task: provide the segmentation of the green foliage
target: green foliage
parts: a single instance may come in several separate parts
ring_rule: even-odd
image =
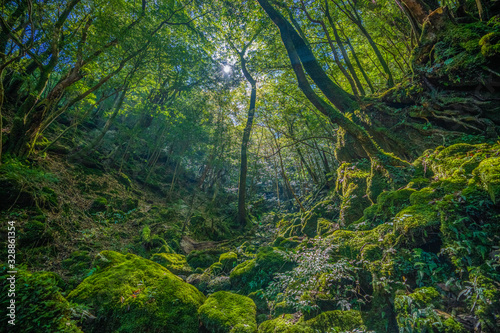
[[[40,207],[53,208],[58,207],[58,202],[57,195],[51,187],[59,181],[57,177],[50,173],[45,171],[33,164],[18,159],[8,158],[0,166],[0,209],[7,209],[14,205],[27,206],[34,204]]]
[[[270,307],[274,312],[279,307],[287,306],[303,313],[314,313],[319,309],[318,302],[323,301],[328,301],[343,309],[349,309],[360,301],[357,296],[356,286],[357,276],[356,272],[358,268],[346,260],[342,260],[335,262],[330,261],[331,246],[321,240],[316,240],[311,247],[303,249],[299,252],[290,254],[290,260],[297,264],[292,270],[281,273],[277,273],[274,280],[265,291]]]
[[[13,275],[7,273],[7,266],[2,266],[0,274],[0,278],[5,281],[0,298],[0,305],[4,309],[11,305],[11,299],[15,299],[15,326],[7,323],[11,318],[6,315],[11,310],[6,310],[0,321],[1,325],[5,328],[9,327],[9,332],[44,333],[60,332],[77,333],[83,333],[77,326],[74,320],[71,319],[73,306],[60,294],[61,290],[58,286],[59,282],[59,278],[56,274],[45,272],[41,272],[31,273],[22,268],[18,268],[15,278],[15,297],[9,297],[10,284],[7,279]]]

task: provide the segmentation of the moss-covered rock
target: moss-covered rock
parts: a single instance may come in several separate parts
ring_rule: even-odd
[[[344,163],[337,169],[337,180],[335,192],[341,197],[340,216],[340,225],[348,225],[357,220],[363,215],[363,210],[368,207],[371,203],[367,195],[368,187],[368,181],[370,177],[370,172],[361,169],[349,163]]]
[[[245,296],[239,295],[224,291],[219,291],[209,296],[204,304],[199,308],[198,312],[200,317],[200,321],[207,330],[212,333],[252,333],[257,332],[256,315],[256,307],[252,299]]]
[[[290,314],[281,316],[272,320],[263,322],[259,327],[259,333],[304,333],[327,332],[339,333],[340,332],[350,332],[356,330],[364,330],[366,329],[360,312],[355,310],[344,311],[336,310],[324,312],[313,318],[308,320],[299,319]]]
[[[71,318],[72,313],[71,306],[68,302],[61,294],[58,286],[60,278],[55,273],[43,272],[31,273],[21,269],[17,269],[17,274],[12,275],[7,273],[7,268],[5,266],[0,269],[0,277],[5,283],[0,298],[0,305],[4,311],[0,319],[0,325],[10,332],[28,333],[49,332],[83,333]],[[15,297],[9,296],[10,289],[15,289]],[[15,318],[14,326],[7,322]],[[11,287],[11,282],[13,282],[15,287]],[[15,300],[15,303],[11,303],[11,300]],[[10,278],[14,275],[14,279]]]
[[[378,196],[375,204],[365,209],[363,213],[363,217],[356,222],[355,225],[359,226],[360,223],[364,223],[367,225],[363,228],[371,228],[380,224],[391,220],[401,209],[410,205],[410,197],[416,190],[409,188],[405,188],[400,190],[383,192]]]
[[[287,238],[280,236],[276,238],[274,242],[274,246],[279,247],[281,247],[287,249],[292,249],[297,247],[302,241],[302,239],[297,236],[292,236],[294,237]]]
[[[473,170],[474,177],[478,180],[481,185],[489,194],[492,202],[496,203],[500,201],[500,157],[492,157],[482,161],[477,168]]]
[[[107,264],[102,266],[100,271],[87,278],[74,290],[68,296],[68,300],[89,307],[97,318],[84,324],[86,332],[162,332],[166,331],[178,333],[198,332],[198,320],[195,314],[206,298],[194,287],[184,282],[164,267],[152,261],[130,254],[124,255],[111,251],[105,251],[100,253],[98,261]]]
[[[238,257],[236,253],[232,252],[228,252],[220,255],[219,260],[219,261],[222,265],[222,270],[225,272],[230,272],[236,265]]]
[[[171,272],[177,275],[183,275],[187,276],[192,273],[192,268],[188,264],[186,260],[185,256],[179,254],[171,253],[158,253],[152,255],[150,259],[151,260],[167,268]]]

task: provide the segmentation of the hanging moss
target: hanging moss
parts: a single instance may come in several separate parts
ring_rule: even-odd
[[[186,283],[162,266],[149,260],[130,254],[124,255],[111,251],[105,251],[100,254],[99,262],[105,260],[108,264],[98,272],[85,279],[79,286],[67,296],[70,301],[87,306],[97,318],[85,323],[85,332],[162,332],[167,331],[177,333],[198,332],[198,322],[195,311],[203,304],[205,298],[196,288]]]
[[[200,321],[207,330],[212,333],[252,333],[257,332],[256,315],[256,307],[252,299],[239,295],[224,291],[220,291],[211,295],[207,299],[205,303],[199,308],[198,312],[200,317]]]

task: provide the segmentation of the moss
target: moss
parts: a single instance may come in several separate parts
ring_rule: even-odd
[[[209,283],[213,280],[212,279],[211,275],[207,273],[201,272],[202,273],[191,274],[191,275],[187,277],[186,282],[192,285],[202,292],[206,292],[208,288]]]
[[[200,317],[200,321],[207,330],[212,333],[253,333],[257,331],[256,316],[256,307],[252,299],[245,296],[239,295],[224,291],[219,291],[209,296],[204,304],[199,308],[198,312]]]
[[[397,243],[405,246],[409,248],[418,247],[437,239],[440,225],[440,218],[436,210],[435,210],[428,205],[414,205],[404,209],[397,214],[394,220],[395,233],[398,238]]]
[[[212,275],[216,275],[220,274],[223,270],[223,266],[222,263],[218,262],[217,262],[213,264],[207,269],[208,274]]]
[[[453,318],[441,311],[435,311],[440,307],[441,296],[434,287],[422,287],[407,295],[401,293],[395,297],[395,310],[397,314],[397,321],[401,330],[411,327],[417,331],[442,332],[466,332],[465,328]]]
[[[339,332],[358,330],[363,330],[365,329],[361,315],[359,311],[354,310],[344,311],[337,310],[333,311],[324,312],[317,316],[303,323],[304,324],[299,323],[299,325],[307,327],[311,329],[311,332],[315,332],[319,331],[324,332],[328,331]]]
[[[273,247],[260,247],[255,259],[248,260],[240,264],[233,269],[230,274],[231,282],[233,286],[247,293],[266,287],[275,273],[282,272],[290,269],[294,266],[286,258],[285,253],[277,248]]]
[[[124,255],[111,251],[100,252],[101,262],[104,257],[109,264],[83,281],[78,287],[69,294],[68,300],[92,308],[92,312],[97,318],[84,324],[86,332],[162,332],[166,330],[173,333],[198,332],[198,320],[194,314],[203,303],[205,298],[196,288],[186,283],[162,266],[149,260],[130,254]]]
[[[219,261],[222,265],[222,270],[226,272],[228,272],[232,270],[236,265],[238,257],[236,253],[232,252],[228,252],[226,253],[220,254]]]
[[[43,217],[42,221],[39,220],[35,217],[27,222],[22,228],[22,233],[19,234],[19,243],[21,246],[38,247],[45,246],[53,242],[54,238],[53,233],[50,227],[48,227],[46,223],[41,222],[46,220]]]
[[[360,259],[363,250],[363,258],[367,260],[371,259],[375,259],[378,257],[377,250],[373,248],[378,247],[382,247],[390,242],[390,238],[386,237],[392,232],[393,228],[387,224],[383,224],[369,231],[355,231],[339,230],[335,232],[330,236],[328,238],[331,243],[338,245],[338,253],[342,256],[352,259]]]
[[[132,183],[129,177],[125,174],[121,172],[117,175],[118,182],[127,188],[127,189],[132,187]]]
[[[10,284],[5,282],[0,298],[0,306],[6,310],[0,320],[0,325],[5,328],[9,327],[8,332],[15,332],[32,333],[45,332],[56,332],[83,333],[71,319],[72,311],[69,302],[61,295],[59,285],[59,277],[53,273],[43,272],[31,273],[22,269],[18,269],[15,275],[15,297],[9,297]],[[9,282],[10,274],[7,274],[7,269],[5,266],[0,269],[0,278],[4,281]],[[9,315],[10,311],[9,307],[15,307],[15,327],[7,323],[12,319]],[[15,300],[14,306],[11,305],[11,299]]]
[[[474,286],[474,293],[468,301],[472,307],[475,303],[474,314],[478,317],[481,324],[481,330],[487,332],[496,332],[498,328],[498,319],[500,316],[500,292],[499,283],[479,273],[475,272],[470,276],[470,285]]]
[[[189,253],[186,258],[188,262],[191,267],[196,268],[200,267],[202,268],[206,268],[213,264],[213,263],[218,261],[218,252],[214,252],[209,250],[207,251],[198,251],[196,250]]]
[[[226,291],[231,289],[230,277],[226,276],[217,276],[210,279],[206,287],[207,292],[211,293],[221,291]]]
[[[448,317],[443,323],[444,329],[443,329],[445,333],[464,333],[469,332],[462,324],[456,321],[453,317]]]
[[[90,208],[91,211],[94,212],[102,212],[107,210],[107,208],[108,202],[106,198],[102,197],[97,197],[93,202]]]
[[[319,217],[316,213],[308,212],[304,217],[302,223],[300,233],[301,231],[301,234],[311,238],[316,236],[317,234],[318,222]]]
[[[257,309],[257,313],[263,314],[267,314],[269,313],[269,309],[264,292],[261,290],[257,290],[259,291],[252,292],[247,296],[252,299],[256,305]]]
[[[406,188],[401,190],[383,192],[378,196],[375,204],[365,209],[363,213],[363,217],[354,224],[356,224],[369,222],[368,226],[375,226],[381,223],[387,222],[397,214],[403,208],[410,205],[410,196],[416,191],[413,189]]]
[[[487,34],[480,39],[479,44],[481,47],[481,52],[484,57],[489,58],[497,56],[500,54],[500,33],[498,32],[492,32]]]
[[[135,198],[127,198],[123,203],[121,207],[123,211],[127,212],[138,208],[139,200]]]
[[[436,307],[438,302],[440,298],[440,295],[435,288],[431,287],[424,287],[416,289],[413,293],[412,292],[409,296],[417,305],[421,307],[425,307],[431,305],[435,307]]]
[[[287,249],[291,249],[295,248],[301,243],[301,239],[299,237],[295,236],[294,237],[286,238],[282,237],[277,245],[278,246]],[[275,244],[277,243],[276,241]]]
[[[429,202],[437,198],[440,196],[438,192],[434,189],[430,187],[426,187],[422,189],[413,193],[410,197],[410,201],[411,205],[418,205],[420,204],[425,205],[429,204]]]
[[[238,265],[231,271],[230,276],[231,283],[236,287],[244,287],[253,278],[256,265],[256,259],[251,259],[244,262]]]
[[[171,253],[158,253],[152,255],[150,259],[151,260],[163,266],[167,269],[174,274],[179,275],[188,275],[192,272],[192,268],[188,264],[186,260],[185,256],[179,254]]]
[[[280,332],[287,333],[300,333],[331,332],[335,333],[342,332],[364,330],[366,329],[360,312],[355,310],[344,311],[336,310],[324,312],[313,318],[306,321],[302,320],[299,320],[292,315],[284,315],[269,321],[263,322],[259,327],[259,333],[276,333]]]
[[[62,267],[66,269],[73,275],[80,275],[86,272],[90,268],[92,260],[90,256],[88,251],[75,251],[70,254],[69,258],[62,261]]]
[[[497,203],[500,199],[500,157],[492,157],[482,161],[479,165],[473,172],[474,177],[482,186],[489,194],[491,199],[493,203]]]
[[[142,240],[143,244],[146,244],[151,242],[151,231],[149,227],[150,226],[144,226],[141,233],[141,242]]]
[[[341,198],[340,213],[340,225],[348,225],[357,220],[363,215],[363,210],[368,207],[371,203],[368,197],[368,193],[371,192],[369,181],[371,176],[370,172],[361,169],[349,163],[344,163],[337,169],[337,179],[335,191]],[[371,195],[379,195],[374,193]]]
[[[294,326],[297,320],[293,315],[287,314],[289,315],[282,315],[277,318],[265,321],[260,324],[258,330],[259,333],[287,333],[292,332]]]

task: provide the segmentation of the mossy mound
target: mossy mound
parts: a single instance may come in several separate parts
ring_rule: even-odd
[[[0,269],[0,278],[5,281],[0,298],[0,305],[5,311],[0,320],[0,325],[10,332],[35,333],[44,332],[56,332],[83,333],[72,319],[71,321],[72,308],[66,299],[61,295],[59,285],[61,280],[55,273],[43,272],[31,273],[21,269],[15,274],[15,297],[9,297],[10,283],[9,279],[12,275],[7,273],[7,269],[5,266]],[[10,325],[7,321],[15,319],[15,325]],[[15,313],[15,317],[9,317],[10,312]],[[14,307],[11,302],[12,299],[15,300]],[[10,307],[16,309],[11,311]]]
[[[228,272],[232,270],[236,265],[238,257],[236,253],[232,252],[228,252],[220,255],[219,260],[222,266],[222,270],[225,272]]]
[[[152,255],[151,260],[167,268],[171,272],[177,275],[188,275],[192,273],[192,268],[188,264],[186,260],[185,256],[179,254],[171,253],[158,253]]]
[[[199,308],[198,312],[200,317],[200,321],[207,330],[212,333],[252,333],[257,332],[256,315],[256,306],[252,299],[245,296],[239,295],[224,291],[219,291],[209,296],[204,304]]]
[[[100,271],[87,278],[74,290],[68,296],[68,300],[89,307],[91,312],[98,318],[85,323],[85,332],[162,332],[167,331],[177,333],[198,332],[198,320],[195,314],[206,298],[194,287],[184,282],[164,267],[152,261],[131,254],[123,255],[113,251],[102,251],[95,263],[102,263]]]
[[[262,323],[259,327],[259,333],[304,333],[327,332],[337,333],[342,332],[361,331],[366,329],[359,311],[354,310],[344,311],[336,310],[324,312],[313,318],[308,320],[298,319],[292,315],[284,315],[274,319]]]

